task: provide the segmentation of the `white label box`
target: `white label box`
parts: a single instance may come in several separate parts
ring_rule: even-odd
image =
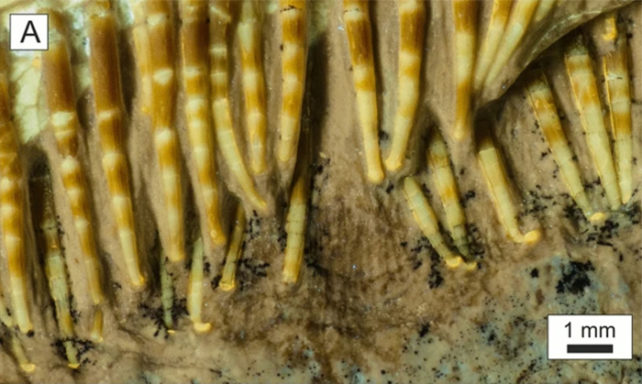
[[[22,13],[14,13],[9,15],[10,21],[9,29],[10,35],[10,50],[37,51],[41,51],[48,50],[48,41],[49,37],[48,24],[48,14]]]
[[[573,359],[592,360],[625,360],[632,359],[632,346],[633,338],[632,315],[548,315],[548,359],[558,359],[569,360]]]

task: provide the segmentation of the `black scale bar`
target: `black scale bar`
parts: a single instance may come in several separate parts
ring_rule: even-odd
[[[567,353],[613,353],[613,344],[567,344]]]

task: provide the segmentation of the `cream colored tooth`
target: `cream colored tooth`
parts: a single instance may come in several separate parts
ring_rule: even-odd
[[[248,146],[250,168],[255,175],[265,172],[267,166],[266,159],[266,106],[265,83],[263,71],[263,59],[261,45],[261,34],[262,22],[257,8],[262,5],[262,1],[243,0],[237,32],[241,57],[242,77],[242,82],[245,107],[246,139]]]
[[[467,239],[466,218],[460,201],[458,188],[451,167],[446,144],[438,131],[435,131],[432,136],[428,145],[427,156],[429,168],[429,172],[436,188],[444,209],[447,227],[453,239],[455,245],[461,254],[465,256],[469,256],[469,244]]]
[[[513,2],[512,0],[493,0],[493,4],[487,30],[480,47],[475,68],[473,86],[475,93],[479,92],[487,75],[492,63],[496,56],[496,52],[501,44],[501,40],[503,35]]]
[[[455,124],[453,133],[455,140],[461,140],[470,135],[472,123],[471,100],[471,92],[474,73],[477,25],[477,0],[453,0],[453,15],[455,27],[455,82],[456,88],[455,97],[456,101],[455,108]]]
[[[412,177],[406,177],[404,180],[404,189],[406,200],[416,222],[423,233],[428,239],[431,245],[444,261],[449,268],[456,268],[463,265],[467,270],[472,270],[476,268],[476,262],[467,262],[459,255],[451,251],[445,243],[443,238],[439,230],[439,225],[433,210],[424,195],[417,181]]]
[[[502,36],[501,42],[496,55],[492,60],[492,64],[484,83],[486,87],[492,84],[496,79],[507,63],[524,36],[529,26],[536,7],[538,4],[538,0],[516,0],[512,8],[510,14],[506,27]]]
[[[533,19],[534,22],[538,22],[545,18],[550,12],[553,8],[555,6],[556,0],[540,0],[534,14]]]
[[[228,68],[228,58],[229,54],[227,46],[228,36],[228,30],[230,22],[230,3],[226,0],[220,1],[210,1],[209,7],[210,23],[210,76],[212,95],[212,106],[217,144],[220,150],[233,178],[237,181],[243,192],[253,207],[262,212],[266,212],[267,206],[265,201],[256,190],[254,183],[246,167],[235,136],[231,115],[228,83],[229,79]]]
[[[629,201],[633,193],[632,178],[632,148],[631,113],[631,96],[626,37],[618,33],[615,13],[609,13],[600,20],[602,32],[600,37],[614,48],[601,58],[602,69],[605,80],[606,95],[609,106],[609,112],[611,131],[614,143],[615,163],[621,196],[621,201],[624,205]]]
[[[19,145],[17,133],[13,127],[9,86],[9,63],[5,55],[6,51],[4,42],[2,42],[0,52],[0,213],[0,223],[2,231],[2,244],[7,260],[11,301],[14,317],[21,332],[26,333],[33,329],[32,323],[29,311],[29,305],[26,268],[26,257],[24,247],[24,207],[23,176],[19,152]],[[8,317],[6,309],[3,304],[0,309],[0,317]]]
[[[303,252],[305,245],[305,236],[307,216],[307,201],[308,193],[306,172],[302,172],[293,187],[290,198],[289,206],[286,219],[285,229],[287,234],[286,247],[284,253],[284,264],[282,278],[283,283],[292,284],[297,282],[303,257]]]
[[[174,300],[173,284],[172,279],[166,268],[166,254],[161,253],[159,262],[160,272],[161,298],[161,304],[163,312],[163,322],[169,333],[173,333],[173,316],[172,312]]]
[[[132,34],[134,46],[134,53],[140,81],[140,90],[138,95],[141,111],[148,115],[152,112],[152,95],[151,60],[152,56],[146,18],[145,0],[129,0],[134,16],[134,24],[132,30]]]
[[[282,98],[281,102],[279,136],[276,153],[278,162],[283,165],[296,158],[300,131],[300,118],[305,84],[307,49],[307,25],[306,10],[307,4],[306,0],[279,0],[279,18],[282,35],[281,75],[282,79]]]
[[[604,124],[601,105],[591,61],[587,48],[582,41],[578,39],[567,50],[564,57],[567,74],[569,78],[576,107],[580,115],[581,123],[585,133],[586,141],[596,169],[606,193],[611,209],[615,210],[620,207],[620,194],[607,131]]]
[[[187,298],[187,307],[195,332],[202,333],[208,332],[211,328],[211,323],[207,322],[202,322],[201,315],[202,304],[203,269],[203,263],[204,251],[202,238],[199,237],[194,243],[193,248]]]
[[[409,140],[415,121],[415,115],[419,99],[420,83],[421,60],[423,55],[423,48],[426,16],[424,2],[416,0],[400,0],[399,5],[399,54],[398,65],[397,106],[394,125],[391,137],[390,150],[384,162],[387,171],[396,171],[403,165]],[[376,103],[376,95],[372,98]]]
[[[92,326],[90,333],[90,336],[93,342],[98,343],[103,343],[103,334],[104,318],[103,320],[104,315],[102,309],[99,307],[95,307],[94,310]]]
[[[208,34],[208,16],[207,3],[199,0],[180,0],[179,7],[181,20],[180,37],[183,66],[182,78],[186,96],[186,108],[187,128],[190,145],[192,149],[192,159],[198,175],[198,184],[194,186],[196,197],[204,208],[202,214],[206,220],[209,237],[214,245],[225,245],[226,238],[220,222],[219,192],[216,177],[214,141],[211,128],[211,112],[209,103],[208,68],[208,54],[206,48],[209,41]]]
[[[536,119],[541,130],[546,140],[554,158],[560,170],[560,174],[572,198],[573,198],[588,220],[594,223],[600,222],[605,219],[605,214],[601,212],[595,212],[590,203],[585,193],[578,166],[573,159],[573,155],[561,126],[551,90],[548,84],[546,77],[542,74],[527,84],[527,94]]]
[[[221,279],[218,286],[224,291],[233,291],[236,287],[236,276],[237,262],[241,255],[246,221],[244,210],[241,204],[239,204],[236,211],[236,218],[226,257]]]
[[[123,124],[123,105],[117,42],[117,28],[115,19],[109,8],[109,2],[93,2],[89,17],[89,33],[90,53],[89,58],[97,126],[100,137],[103,171],[106,177],[112,206],[112,213],[115,219],[123,256],[130,281],[135,287],[144,286],[145,280],[140,270],[130,187],[128,163],[123,140],[125,134]]]
[[[517,221],[517,216],[510,190],[509,183],[505,168],[499,152],[492,140],[489,136],[484,136],[481,141],[477,156],[485,180],[494,206],[500,222],[508,235],[514,241],[520,243],[533,244],[539,241],[541,237],[541,232],[537,229],[532,230],[524,234],[521,233]]]
[[[11,343],[10,348],[20,367],[25,373],[31,373],[35,371],[36,365],[30,362],[26,356],[24,349],[21,342],[16,335],[12,333],[10,337],[11,339]]]
[[[378,140],[378,127],[377,108],[376,87],[370,19],[369,14],[369,1],[343,0],[343,15],[350,54],[352,68],[353,82],[356,92],[356,99],[358,115],[364,148],[368,181],[374,184],[382,183],[384,177]]]

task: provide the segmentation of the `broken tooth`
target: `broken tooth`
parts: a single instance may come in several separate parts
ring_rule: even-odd
[[[473,88],[476,94],[480,91],[492,63],[496,56],[497,49],[499,48],[513,2],[512,0],[494,0],[486,33],[481,43],[475,67]]]
[[[237,262],[241,255],[246,220],[244,210],[241,204],[239,204],[236,211],[236,217],[232,235],[226,257],[221,279],[218,286],[224,291],[231,291],[235,289],[236,285],[236,276]]]
[[[415,120],[415,115],[419,98],[420,84],[420,77],[422,54],[425,31],[425,21],[426,17],[424,1],[415,0],[401,0],[399,4],[399,61],[397,93],[398,98],[394,126],[391,139],[391,147],[388,155],[384,163],[388,171],[396,171],[403,165],[409,140]],[[376,96],[373,96],[373,100],[376,106]]]
[[[455,108],[455,124],[453,134],[455,139],[460,140],[470,135],[472,122],[471,109],[471,90],[472,86],[475,62],[477,11],[477,0],[453,0],[453,13],[455,29],[455,78],[456,88],[455,97],[456,101]]]
[[[579,38],[567,48],[564,58],[567,74],[571,85],[574,101],[580,116],[582,126],[586,136],[586,140],[593,162],[606,193],[611,209],[615,210],[620,207],[620,195],[608,134],[605,128],[600,100],[589,54],[583,41]]]
[[[368,181],[374,184],[382,183],[384,176],[381,160],[378,138],[378,127],[376,89],[376,81],[374,67],[371,28],[369,13],[369,1],[362,1],[344,0],[343,5],[344,11],[343,15],[348,43],[352,68],[353,82],[355,88],[357,108],[365,155]]]
[[[194,328],[196,332],[201,333],[208,332],[211,328],[211,323],[207,322],[202,322],[201,317],[202,301],[203,269],[203,263],[204,251],[202,238],[199,237],[195,242],[193,246],[192,258],[187,297],[187,308]]]
[[[305,171],[298,178],[292,189],[285,227],[287,236],[286,247],[284,253],[284,263],[282,281],[287,284],[293,284],[297,282],[303,257],[303,252],[305,244],[306,217],[307,215],[307,197],[308,191]]]

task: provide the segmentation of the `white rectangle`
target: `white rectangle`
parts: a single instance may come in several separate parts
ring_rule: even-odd
[[[616,360],[632,359],[632,315],[548,315],[548,359]]]
[[[30,14],[13,13],[9,15],[10,21],[9,25],[10,41],[10,50],[33,50],[42,51],[48,49],[48,14]]]

